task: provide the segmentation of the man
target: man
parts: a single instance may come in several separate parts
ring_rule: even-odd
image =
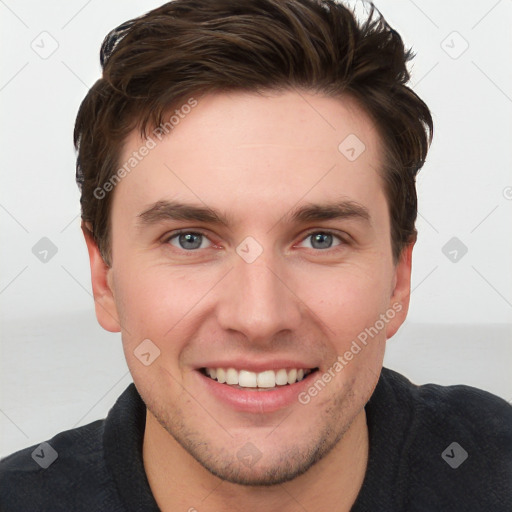
[[[120,333],[133,381],[104,420],[59,434],[41,445],[18,452],[2,460],[1,510],[174,511],[367,511],[512,510],[512,408],[500,398],[471,387],[417,386],[382,365],[386,340],[394,335],[407,316],[416,212],[415,176],[425,160],[433,129],[429,109],[407,85],[410,55],[398,34],[373,12],[359,24],[348,8],[328,0],[176,0],[111,31],[101,47],[102,76],[84,99],[76,120],[77,179],[81,189],[82,226],[89,253],[97,319],[106,330]]]

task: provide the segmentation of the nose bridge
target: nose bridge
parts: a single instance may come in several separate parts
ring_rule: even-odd
[[[229,285],[225,287],[223,299],[218,313],[221,326],[225,329],[237,330],[242,333],[251,341],[270,341],[272,337],[280,331],[296,329],[300,321],[299,301],[286,283],[286,273],[281,260],[271,250],[264,251],[254,260],[249,259],[235,255],[234,262],[234,267],[229,276]]]

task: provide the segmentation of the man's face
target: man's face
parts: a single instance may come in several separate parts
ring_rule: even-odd
[[[378,135],[372,122],[349,98],[337,100],[305,93],[289,92],[265,96],[237,93],[204,96],[162,141],[150,134],[156,145],[115,188],[111,216],[112,267],[104,273],[111,293],[97,298],[99,321],[109,331],[121,326],[125,354],[133,379],[152,416],[203,466],[221,478],[240,483],[265,484],[288,480],[302,473],[332,449],[364,407],[374,389],[382,366],[386,336],[391,337],[405,318],[408,301],[410,258],[393,265],[388,208],[379,171],[381,156]],[[222,384],[205,375],[204,368],[220,368],[259,372],[284,369],[293,376],[293,368],[318,369],[299,382],[261,391]],[[211,209],[227,223],[173,216],[169,202]],[[119,167],[146,143],[134,132],[127,140]],[[308,215],[296,215],[303,207],[315,207]]]

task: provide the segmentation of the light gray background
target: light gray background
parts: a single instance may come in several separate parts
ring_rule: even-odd
[[[0,79],[0,101],[2,109],[0,223],[2,237],[0,267],[1,342],[0,385],[0,456],[49,438],[56,433],[102,418],[131,380],[122,351],[120,335],[104,332],[97,323],[94,314],[87,254],[79,227],[79,195],[74,179],[75,157],[72,145],[73,124],[79,104],[100,73],[99,48],[105,34],[120,23],[163,3],[156,1],[28,1],[0,0],[2,68]],[[435,124],[435,136],[428,160],[418,178],[419,210],[419,239],[414,251],[413,290],[408,320],[396,336],[389,341],[385,365],[401,372],[416,383],[471,384],[512,400],[512,237],[511,115],[512,111],[512,1],[377,0],[376,5],[417,54],[412,67],[412,86],[431,108]],[[50,238],[58,253],[42,263],[31,250],[42,237]],[[442,249],[455,236],[455,245]]]

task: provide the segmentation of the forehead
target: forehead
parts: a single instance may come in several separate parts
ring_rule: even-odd
[[[167,124],[148,133],[148,141],[141,140],[135,131],[127,138],[121,158],[121,166],[136,157],[136,164],[116,188],[114,197],[126,194],[132,204],[141,208],[158,199],[192,199],[213,205],[227,200],[233,205],[283,204],[289,207],[302,199],[313,200],[346,194],[348,199],[371,203],[372,197],[383,188],[379,173],[381,162],[380,140],[374,124],[354,100],[348,97],[334,99],[306,92],[288,91],[263,95],[248,93],[232,93],[212,94],[196,99],[194,108],[177,108],[167,117]],[[151,146],[142,158],[139,153],[142,146]],[[194,104],[185,100],[184,105]]]

